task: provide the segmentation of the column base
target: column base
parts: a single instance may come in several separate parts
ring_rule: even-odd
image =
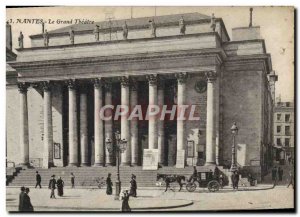
[[[131,165],[131,163],[127,162],[123,162],[119,165],[122,166],[126,166],[130,167]]]
[[[204,166],[216,166],[216,162],[206,162]]]
[[[70,163],[69,162],[68,167],[78,167],[78,164],[76,163]]]
[[[87,163],[81,163],[81,165],[79,166],[84,167],[88,167],[90,165]]]
[[[30,166],[30,164],[28,163],[20,163],[19,166],[23,168],[29,168]]]
[[[138,164],[136,163],[132,163],[131,166],[138,166]]]
[[[93,167],[104,167],[104,163],[94,163]]]
[[[112,163],[106,163],[105,166],[108,167],[113,167],[115,165]]]

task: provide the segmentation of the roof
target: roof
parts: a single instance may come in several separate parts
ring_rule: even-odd
[[[179,14],[167,15],[151,17],[145,17],[128,19],[116,20],[97,22],[96,22],[92,24],[76,24],[64,27],[54,30],[47,32],[50,34],[56,34],[69,32],[71,27],[75,32],[85,31],[89,31],[94,29],[95,25],[99,25],[100,29],[105,29],[110,28],[110,26],[114,28],[121,28],[126,20],[127,25],[129,28],[135,26],[143,26],[148,25],[150,20],[154,19],[155,24],[160,25],[161,25],[174,22],[178,22],[181,17],[187,22],[202,20],[206,20],[212,18],[209,16],[198,13],[186,13],[184,14]],[[43,34],[36,34],[38,35],[32,35],[34,36],[38,36]]]

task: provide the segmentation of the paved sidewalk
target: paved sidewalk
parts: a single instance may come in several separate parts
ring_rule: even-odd
[[[84,211],[120,211],[122,201],[114,200],[114,195],[106,195],[105,190],[103,189],[64,189],[64,196],[60,197],[56,195],[56,199],[50,199],[50,189],[39,189],[31,188],[29,195],[31,197],[31,201],[36,211]],[[157,191],[156,194],[152,194],[151,191],[139,191],[143,195],[136,198],[130,197],[129,204],[133,211],[151,210],[168,209],[188,206],[193,204],[193,202],[189,200],[170,198],[160,198],[161,192]],[[7,211],[17,211],[18,205],[18,200],[19,188],[7,188]]]

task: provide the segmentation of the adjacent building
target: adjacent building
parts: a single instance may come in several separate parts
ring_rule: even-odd
[[[294,156],[294,108],[295,110],[293,102],[284,102],[278,101],[276,104],[274,111],[274,141],[277,152],[276,153],[276,159],[278,160],[282,158],[284,159],[288,156]]]

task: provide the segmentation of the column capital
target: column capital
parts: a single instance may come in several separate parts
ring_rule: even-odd
[[[92,83],[94,84],[94,88],[98,88],[102,87],[102,79],[100,78],[94,78],[96,79],[92,79]]]
[[[149,85],[154,86],[152,85],[157,85],[158,81],[158,77],[157,74],[149,74],[151,75],[147,75],[146,77],[149,83]]]
[[[29,83],[23,82],[19,82],[18,85],[18,89],[20,93],[26,93],[28,89],[29,85],[30,87]]]
[[[130,87],[131,91],[137,91],[138,87],[138,82],[135,78],[131,78],[130,81]]]
[[[105,91],[110,92],[112,91],[112,83],[111,79],[105,79],[104,81],[104,85]]]
[[[206,78],[207,76],[207,81],[210,82],[211,82],[217,79],[217,75],[216,71],[207,71],[206,73],[205,71]]]
[[[50,91],[53,84],[51,81],[43,81],[39,83],[43,90],[46,92]]]
[[[120,82],[121,82],[121,86],[126,87],[128,87],[130,82],[129,81],[129,77],[125,76],[123,76],[119,78]]]
[[[185,71],[184,73],[179,73],[175,74],[176,79],[177,77],[178,84],[182,84],[186,83],[187,77],[188,79],[188,75]]]
[[[66,81],[66,83],[69,89],[73,89],[73,90],[77,88],[77,83],[75,79],[70,79]]]

